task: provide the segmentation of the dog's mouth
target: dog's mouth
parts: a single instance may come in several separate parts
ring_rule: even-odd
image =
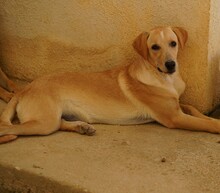
[[[169,70],[166,72],[162,71],[158,66],[157,69],[157,70],[162,73],[169,74],[173,74],[175,71],[175,69]]]

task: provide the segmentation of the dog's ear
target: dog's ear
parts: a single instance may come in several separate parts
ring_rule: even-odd
[[[148,52],[147,41],[149,34],[150,33],[144,32],[140,34],[134,41],[132,45],[133,45],[133,47],[137,52],[138,53],[146,60],[147,60],[148,56]]]
[[[176,35],[180,44],[181,48],[183,49],[185,45],[185,43],[186,43],[188,38],[188,34],[186,30],[180,27],[173,27],[172,29]]]

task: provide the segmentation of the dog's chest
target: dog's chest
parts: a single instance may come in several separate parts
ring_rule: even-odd
[[[185,89],[185,84],[181,77],[179,76],[175,76],[175,75],[173,76],[169,76],[165,77],[164,84],[163,86],[162,84],[162,87],[167,89],[169,91],[175,94],[175,96],[176,94],[178,98],[181,96]]]
[[[164,89],[165,89],[169,92],[173,93],[173,94],[178,96],[178,97],[184,92],[185,88],[185,84],[181,77],[180,77],[179,73],[172,74],[172,75],[163,74],[155,75],[157,74],[152,74],[149,72],[144,76],[142,76],[138,77],[140,81],[147,85],[158,87]]]
[[[174,76],[172,80],[172,83],[173,87],[178,95],[179,98],[183,93],[185,89],[185,83],[182,79],[181,76]]]

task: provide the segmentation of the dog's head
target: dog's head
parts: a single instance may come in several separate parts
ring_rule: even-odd
[[[171,74],[175,72],[177,67],[177,55],[179,47],[183,48],[184,47],[188,37],[187,31],[182,28],[178,27],[159,27],[153,29],[148,33],[149,32],[144,32],[142,33],[134,40],[133,45],[134,49],[147,61],[161,72]]]

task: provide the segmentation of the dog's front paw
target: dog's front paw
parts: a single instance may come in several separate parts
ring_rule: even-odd
[[[87,123],[81,123],[78,127],[77,132],[84,135],[89,135],[90,136],[94,135],[96,131],[94,127],[91,125]]]

